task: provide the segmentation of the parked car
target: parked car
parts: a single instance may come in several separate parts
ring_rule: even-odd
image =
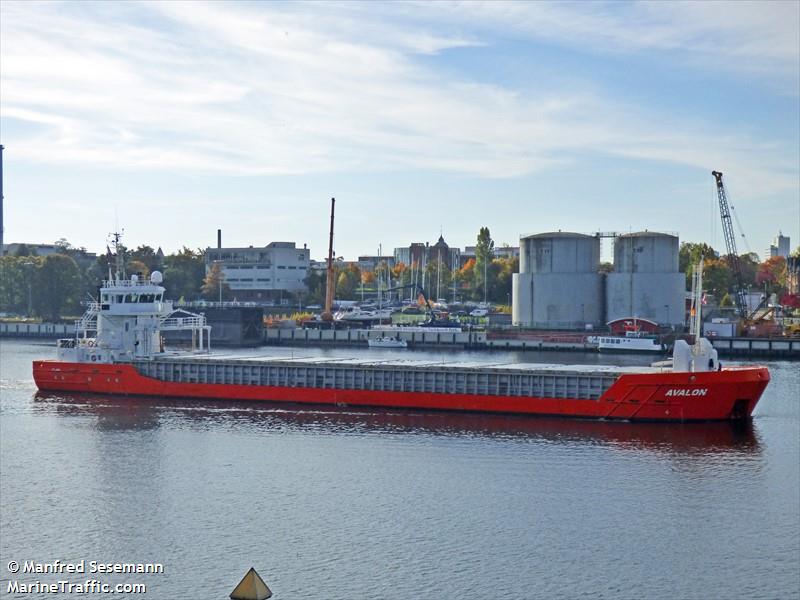
[[[472,310],[469,314],[473,317],[483,317],[487,315],[488,314],[488,310],[483,308],[477,308]]]

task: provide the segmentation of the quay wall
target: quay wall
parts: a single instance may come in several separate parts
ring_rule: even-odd
[[[488,339],[485,331],[428,332],[412,331],[406,332],[400,331],[397,335],[408,342],[410,347],[429,348],[456,348],[518,350],[592,351],[595,347],[582,341],[559,341],[532,339]],[[383,333],[379,330],[357,329],[338,330],[286,329],[264,329],[263,343],[267,345],[296,345],[365,346],[369,336],[377,337]],[[722,357],[744,358],[800,359],[800,338],[733,338],[715,337],[710,340]],[[0,322],[0,338],[27,338],[50,339],[67,338],[74,336],[74,324]]]

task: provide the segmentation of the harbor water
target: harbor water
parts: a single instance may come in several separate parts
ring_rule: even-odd
[[[120,597],[224,599],[251,566],[256,569],[279,599],[531,598],[719,599],[800,597],[800,368],[793,362],[767,362],[773,378],[749,424],[632,424],[522,417],[198,401],[38,393],[30,374],[33,359],[56,357],[50,342],[1,340],[0,355],[0,597],[79,597],[71,594],[40,595],[9,591],[12,583],[100,580],[109,584],[145,584],[147,593]],[[647,364],[649,358],[576,353],[432,352],[278,347],[240,352],[287,356],[385,356],[454,361]],[[85,563],[85,574],[11,572],[11,563],[54,563]],[[90,573],[91,563],[161,564],[163,573]]]

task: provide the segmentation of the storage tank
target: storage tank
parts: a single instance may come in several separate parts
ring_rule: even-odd
[[[520,239],[520,273],[513,276],[512,283],[513,302],[512,307],[512,320],[514,324],[538,328],[565,328],[584,329],[586,324],[601,324],[603,316],[601,275],[599,274],[600,242],[599,237],[567,232],[552,232],[525,236]]]
[[[646,231],[621,235],[614,239],[614,271],[606,276],[606,322],[629,317],[640,317],[652,320],[662,325],[679,326],[684,323],[686,276],[679,271],[679,241],[676,235]]]

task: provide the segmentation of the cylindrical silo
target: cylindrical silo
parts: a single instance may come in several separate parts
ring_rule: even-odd
[[[512,322],[524,326],[542,328],[584,328],[586,324],[596,325],[602,321],[602,297],[601,276],[598,272],[600,253],[600,237],[564,232],[553,232],[526,236],[520,240],[520,273],[512,281],[514,300]]]
[[[684,320],[685,300],[685,277],[678,269],[679,240],[677,236],[662,233],[645,231],[617,236],[614,242],[614,271],[608,274],[606,284],[606,322],[623,318],[638,317],[649,319],[664,325],[682,325]]]

